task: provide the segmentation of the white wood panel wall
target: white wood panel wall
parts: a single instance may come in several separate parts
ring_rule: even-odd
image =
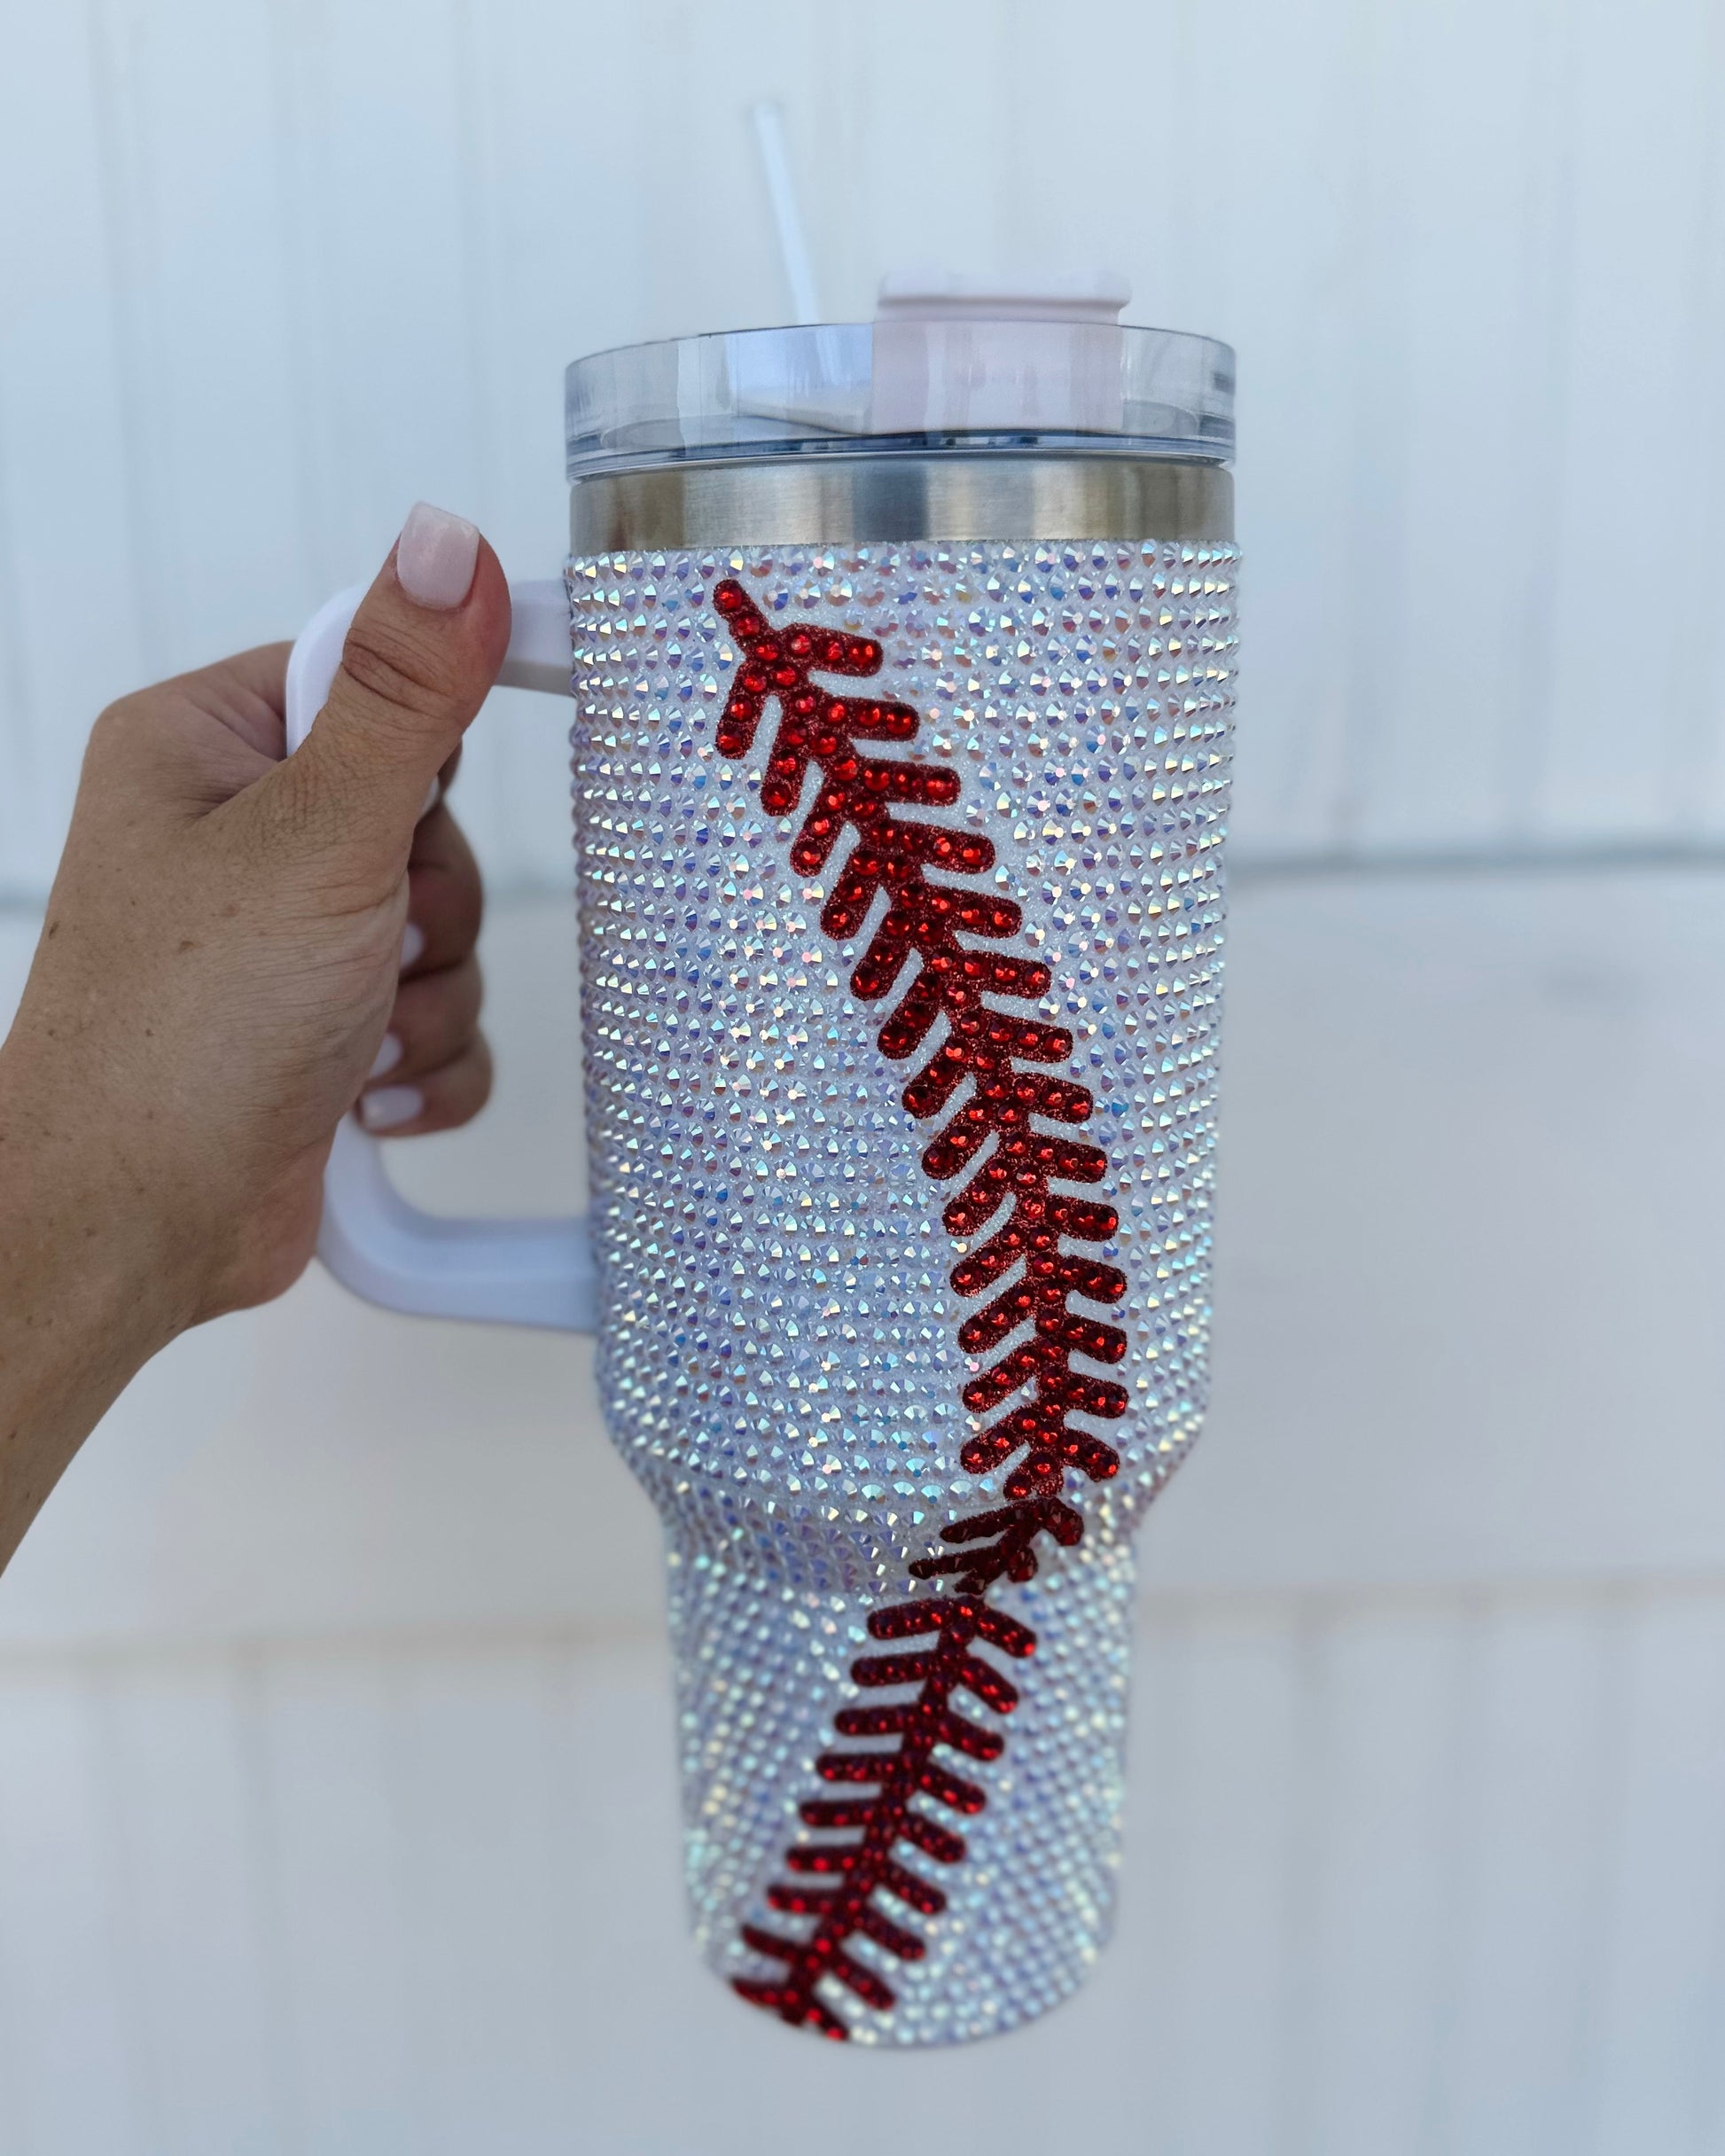
[[[0,2156],[130,2156],[131,2151],[791,2156],[819,2131],[837,2156],[890,2142],[1025,2156],[1060,2144],[1181,2156],[1676,2156],[1725,2150],[1725,1481],[1718,1221],[1725,1215],[1725,878],[1597,870],[1560,877],[1319,878],[1247,887],[1233,919],[1215,1403],[1209,1431],[1143,1533],[1145,1596],[1123,1931],[1086,1997],[1030,2034],[944,2060],[850,2061],[734,2009],[689,1956],[677,1900],[673,1754],[652,1514],[599,1431],[583,1343],[389,1318],[312,1275],[279,1304],[192,1333],[151,1367],[90,1441],[0,1585]],[[571,910],[551,899],[499,907],[487,932],[500,1098],[473,1132],[409,1150],[399,1172],[440,1209],[576,1202],[571,1004],[544,991],[568,961]],[[29,935],[0,920],[0,1009],[21,976]]]
[[[56,1657],[0,1669],[0,2143],[3,2156],[793,2156],[813,2145],[846,2156],[900,2145],[1022,2156],[1055,2146],[1169,2156],[1702,2156],[1725,2141],[1725,1594],[1625,1588],[1594,1594],[1159,1599],[1140,1644],[1122,1928],[1081,1998],[1010,2041],[917,2058],[847,2057],[747,2012],[697,1965],[683,1933],[668,1688],[656,1645],[549,1631],[417,1647],[363,1639],[210,1654]]]
[[[326,1284],[160,1364],[88,1449],[0,1595],[0,2156],[339,2151],[652,2152],[875,2148],[899,2125],[930,2145],[1319,2156],[1725,2150],[1725,1529],[1718,1463],[1718,905],[1702,878],[1261,892],[1237,923],[1216,1426],[1154,1527],[1124,1932],[1084,2002],[1020,2040],[940,2061],[839,2059],[732,2009],[681,1941],[668,1706],[643,1622],[644,1514],[582,1547],[584,1377],[566,1345],[332,1317]],[[476,514],[521,572],[561,551],[560,367],[602,343],[778,318],[785,310],[744,112],[781,97],[831,313],[867,313],[880,270],[920,257],[991,269],[1107,261],[1133,277],[1136,317],[1216,331],[1241,348],[1241,530],[1249,552],[1239,857],[1263,861],[1724,846],[1725,214],[1719,0],[1323,0],[872,2],[809,10],[529,0],[0,0],[0,897],[45,887],[89,717],[137,681],[295,628],[325,590],[369,573],[418,494]],[[492,946],[510,1091],[476,1153],[428,1153],[427,1193],[543,1198],[568,1014],[530,1027],[556,939],[502,910]],[[564,884],[566,787],[556,707],[521,699],[477,741],[461,791],[497,883]],[[594,1629],[615,1574],[625,1631]]]
[[[872,0],[823,8],[596,4],[594,0],[4,0],[0,111],[0,884],[39,892],[51,869],[85,727],[101,701],[144,678],[294,628],[330,587],[370,573],[416,495],[475,513],[519,571],[543,571],[561,551],[560,367],[577,352],[629,339],[780,318],[785,305],[744,113],[753,98],[782,97],[830,312],[867,313],[880,270],[917,258],[1016,270],[1105,260],[1133,277],[1136,316],[1225,334],[1241,351],[1241,523],[1250,559],[1239,841],[1260,855],[1713,843],[1725,835],[1721,583],[1725,560],[1725,161],[1719,152],[1725,13],[1711,0]],[[502,880],[560,881],[566,813],[558,723],[546,707],[496,723],[466,782],[468,812]]]

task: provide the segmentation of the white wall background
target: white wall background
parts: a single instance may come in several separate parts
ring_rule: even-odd
[[[571,356],[620,340],[780,319],[786,309],[745,112],[763,93],[782,97],[830,312],[866,315],[881,270],[920,257],[986,269],[1106,261],[1134,281],[1132,316],[1223,334],[1241,353],[1241,527],[1250,561],[1251,716],[1237,834],[1257,854],[1717,840],[1725,832],[1720,563],[1725,535],[1725,169],[1720,139],[1725,16],[1713,0],[1312,0],[882,1],[808,9],[545,0],[8,0],[0,98],[0,860],[14,889],[41,888],[90,713],[137,681],[295,628],[328,590],[370,573],[417,495],[474,513],[519,570],[543,573],[561,546],[560,370]],[[561,877],[562,811],[545,723],[519,721],[469,794],[501,870],[543,881]]]
[[[579,1345],[391,1321],[311,1277],[283,1304],[178,1344],[98,1432],[0,1588],[0,2151],[6,2156],[327,2151],[714,2152],[874,2149],[897,2128],[951,2150],[1087,2146],[1224,2156],[1725,2150],[1725,881],[1701,865],[1725,849],[1724,11],[1716,0],[1349,0],[713,7],[512,0],[0,0],[0,1010],[17,988],[93,711],[138,681],[294,629],[328,589],[370,574],[417,495],[479,516],[511,566],[542,574],[561,552],[560,367],[584,349],[784,313],[745,106],[782,98],[831,312],[866,314],[881,270],[922,257],[987,269],[1106,261],[1135,281],[1134,316],[1219,332],[1241,351],[1241,528],[1249,558],[1237,859],[1264,869],[1366,862],[1396,874],[1242,878],[1231,967],[1217,1402],[1209,1436],[1151,1523],[1125,1927],[1089,1994],[1027,2036],[941,2061],[839,2060],[730,2006],[681,1945],[652,1522],[597,1432]],[[505,903],[487,934],[504,1082],[479,1132],[418,1148],[403,1177],[446,1206],[552,1204],[579,1192],[565,909],[564,751],[552,707],[526,699],[481,723],[460,801]],[[1551,858],[1569,871],[1453,873],[1454,863]]]

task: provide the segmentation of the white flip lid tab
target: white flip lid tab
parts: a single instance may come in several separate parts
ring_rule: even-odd
[[[1120,312],[1130,301],[1130,286],[1106,270],[1023,285],[930,271],[889,273],[880,285],[873,336],[870,432],[878,435],[966,434],[1119,434],[1122,429],[1124,402]]]

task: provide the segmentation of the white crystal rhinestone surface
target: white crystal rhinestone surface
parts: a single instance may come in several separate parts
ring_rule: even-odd
[[[729,1974],[754,1965],[739,1941],[799,1825],[871,1607],[906,1592],[908,1565],[939,1550],[941,1527],[995,1501],[1008,1470],[966,1475],[959,1449],[980,1426],[959,1394],[985,1361],[962,1353],[944,1198],[920,1165],[929,1132],[901,1103],[908,1070],[876,1045],[882,1010],[856,1001],[848,977],[873,928],[836,943],[819,922],[843,853],[810,881],[787,865],[799,818],[763,815],[759,787],[769,733],[740,762],[718,755],[714,736],[739,655],[711,595],[733,577],[769,621],[808,621],[879,641],[879,691],[921,715],[903,756],[957,771],[961,797],[941,820],[987,834],[997,854],[987,881],[1024,909],[1019,949],[1051,971],[1037,1014],[1074,1036],[1069,1074],[1094,1096],[1084,1141],[1104,1148],[1118,1235],[1095,1254],[1124,1272],[1125,1418],[1101,1426],[1121,1466],[1100,1487],[1067,1477],[1086,1537],[995,1598],[1039,1633],[1000,1760],[972,1771],[988,1793],[918,1962],[878,1960],[898,1997],[888,2012],[846,2004],[852,2035],[893,2043],[942,2042],[1011,2026],[1070,1991],[1106,1933],[1118,1833],[1132,1522],[1194,1437],[1203,1407],[1236,556],[1231,545],[1082,543],[636,554],[571,562],[577,690],[574,760],[593,1224],[605,1312],[599,1379],[610,1431],[665,1518],[678,1663],[690,1886],[702,1951]]]

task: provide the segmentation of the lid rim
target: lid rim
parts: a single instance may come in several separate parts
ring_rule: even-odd
[[[1219,339],[1138,325],[965,314],[926,319],[839,323],[722,332],[613,348],[573,361],[566,371],[566,449],[570,479],[591,471],[720,457],[986,452],[1194,457],[1225,463],[1234,455],[1235,353]]]
[[[580,470],[570,473],[573,480],[632,468],[701,465],[772,463],[814,457],[828,461],[946,456],[995,460],[1026,459],[1039,457],[1084,457],[1225,465],[1232,459],[1233,443],[1212,435],[1112,435],[1052,431],[1017,440],[980,432],[884,435],[837,435],[692,443],[618,449],[593,443],[590,437],[569,445],[572,460],[579,452]]]
[[[625,356],[717,344],[734,340],[794,335],[809,337],[846,332],[873,337],[878,318],[853,317],[809,324],[776,323],[689,333],[675,337],[640,340],[604,347],[566,363],[565,381],[579,369]],[[1162,324],[1134,322],[1066,324],[1037,320],[1029,326],[1046,328],[1067,326],[1116,329],[1128,335],[1147,336],[1207,348],[1236,360],[1236,348],[1225,340],[1206,332],[1178,330]],[[1024,328],[1026,318],[1004,314],[987,316],[964,314],[950,317],[955,327],[989,326]]]

